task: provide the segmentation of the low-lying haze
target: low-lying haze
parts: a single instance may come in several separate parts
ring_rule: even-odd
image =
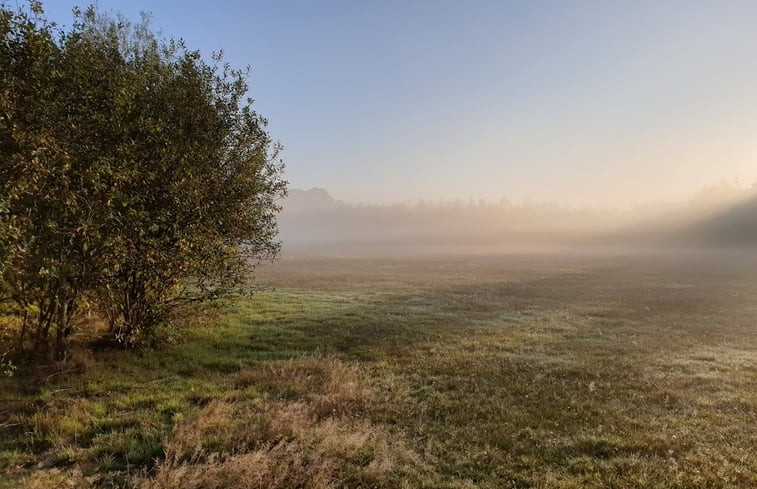
[[[292,189],[284,202],[280,222],[281,237],[287,250],[316,252],[353,250],[359,252],[403,249],[448,251],[452,250],[496,252],[518,250],[612,247],[654,248],[669,247],[754,247],[757,242],[757,185],[748,188],[722,183],[705,188],[685,202],[655,202],[624,210],[608,208],[572,207],[546,202],[525,201],[520,203],[475,201],[418,202],[411,205],[355,205],[336,200],[325,189],[315,188],[308,190]]]

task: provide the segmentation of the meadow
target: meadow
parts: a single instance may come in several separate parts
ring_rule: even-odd
[[[751,488],[757,485],[757,258],[751,254],[677,253],[662,254],[581,254],[330,257],[288,256],[259,270],[254,295],[216,309],[200,312],[180,330],[167,332],[160,346],[133,354],[99,346],[86,336],[75,339],[74,362],[62,369],[0,379],[0,488],[129,487],[149,489],[211,488]]]

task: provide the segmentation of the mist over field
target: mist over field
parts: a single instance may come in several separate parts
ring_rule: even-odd
[[[387,253],[407,251],[493,253],[523,251],[590,250],[602,247],[609,249],[669,250],[677,248],[746,247],[757,246],[757,185],[745,188],[733,183],[722,182],[703,189],[686,202],[664,201],[641,204],[623,209],[566,206],[549,202],[488,202],[484,200],[427,202],[389,205],[352,204],[336,200],[324,188],[290,189],[279,218],[280,236],[287,252],[334,253]]]
[[[0,0],[0,489],[757,489],[757,1],[444,0],[308,1],[95,0],[91,6],[71,0]]]

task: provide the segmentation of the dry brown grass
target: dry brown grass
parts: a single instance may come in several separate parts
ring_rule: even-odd
[[[400,433],[390,433],[385,427],[372,424],[369,418],[371,406],[380,401],[377,391],[371,388],[360,370],[335,358],[323,357],[275,363],[242,371],[237,378],[237,390],[226,398],[211,402],[198,416],[180,425],[166,446],[166,459],[157,466],[155,477],[142,483],[143,489],[284,488],[326,488],[346,485],[350,487],[366,486],[401,487],[408,481],[419,478],[423,470],[419,457],[408,448]],[[245,393],[252,388],[263,396],[245,400]]]
[[[90,482],[79,470],[71,470],[63,471],[53,468],[53,469],[37,471],[24,481],[22,487],[25,489],[85,489],[93,486]]]

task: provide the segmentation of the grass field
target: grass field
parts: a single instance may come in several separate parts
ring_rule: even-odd
[[[0,487],[279,488],[371,487],[484,488],[606,488],[757,488],[757,261],[756,257],[683,254],[650,256],[467,256],[412,258],[289,258],[261,270],[257,294],[195,321],[174,344],[133,354],[116,351],[77,351],[78,368],[37,376],[32,382],[20,375],[0,381]]]

